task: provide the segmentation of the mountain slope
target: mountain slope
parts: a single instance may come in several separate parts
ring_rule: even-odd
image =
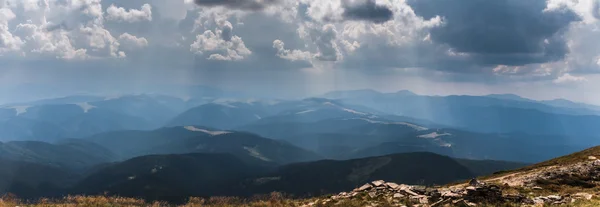
[[[227,153],[235,155],[244,161],[255,163],[269,164],[283,164],[320,159],[320,157],[314,153],[283,142],[265,138],[252,134],[241,132],[215,130],[210,128],[188,126],[186,127],[179,127],[165,128],[153,131],[119,131],[96,135],[86,139],[112,150],[122,159],[128,159],[134,157],[153,154],[174,154],[197,153]]]
[[[149,123],[154,128],[161,127],[174,117],[188,108],[188,103],[179,98],[162,95],[140,94],[142,95],[131,95],[118,97],[101,101],[91,102],[89,104],[100,109],[104,109],[123,114],[135,117],[143,118],[145,122]]]
[[[82,170],[101,163],[114,161],[117,157],[112,152],[92,143],[88,143],[83,141],[70,141],[66,140],[58,144],[54,144],[36,141],[17,141],[2,143],[0,141],[0,159],[28,162],[35,163],[61,168],[70,169],[76,171]]]
[[[506,170],[524,166],[524,164],[492,161],[461,160],[426,152],[408,153],[341,161],[326,160],[306,163],[291,164],[280,168],[278,172],[268,177],[254,180],[253,191],[267,191],[272,190],[300,195],[318,195],[352,189],[363,183],[373,180],[386,180],[394,182],[412,184],[443,184],[454,181],[471,178],[488,172],[481,169],[486,168],[493,170]]]
[[[204,126],[223,129],[231,129],[231,128],[243,125],[259,120],[263,117],[268,115],[263,108],[264,107],[251,104],[245,104],[235,103],[231,104],[225,103],[211,103],[195,107],[184,112],[172,119],[166,126]]]
[[[251,168],[233,156],[224,154],[182,154],[178,155],[152,155],[139,157],[110,165],[101,169],[84,179],[73,188],[76,193],[95,194],[107,193],[111,195],[138,197],[155,200],[178,201],[186,199],[190,196],[214,196],[227,194],[231,186],[236,184],[243,178],[253,173]]]
[[[11,140],[29,140],[52,141],[63,138],[70,138],[81,137],[109,131],[129,129],[150,129],[152,126],[142,118],[119,113],[107,109],[99,108],[87,103],[80,104],[46,105],[27,107],[14,111],[12,115],[4,117],[0,122],[0,140],[10,141]]]
[[[25,199],[32,198],[38,198],[44,196],[60,196],[66,186],[70,185],[77,181],[78,176],[62,169],[45,165],[19,161],[15,161],[0,159],[0,186],[0,194],[4,195],[4,194],[9,192]]]

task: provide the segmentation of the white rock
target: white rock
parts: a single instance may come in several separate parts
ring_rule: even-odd
[[[387,185],[389,188],[396,189],[400,186],[399,185],[395,183],[391,182],[388,182],[384,184]]]
[[[401,198],[405,197],[405,196],[399,193],[395,193],[393,196],[393,198]]]
[[[386,181],[380,180],[375,180],[377,181],[373,181],[372,184],[376,187],[378,187],[386,183],[384,182]]]
[[[591,160],[596,160],[598,159],[594,156],[589,156],[588,159]]]
[[[586,193],[577,193],[573,195],[576,197],[585,198],[587,200],[591,200],[593,196],[592,194]]]
[[[557,195],[550,195],[546,197],[547,199],[556,200],[560,200],[563,198],[561,196]]]
[[[409,189],[404,189],[400,190],[403,191],[408,194],[413,196],[417,196],[420,195],[416,193]]]
[[[355,192],[358,191],[364,191],[369,189],[373,187],[372,185],[367,183],[368,184],[365,184],[362,186],[354,190]]]

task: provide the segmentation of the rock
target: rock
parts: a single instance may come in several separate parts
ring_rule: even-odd
[[[385,183],[386,186],[393,189],[396,189],[400,186],[397,184],[392,182],[389,182]]]
[[[541,190],[544,188],[537,186],[532,187],[533,190]]]
[[[468,206],[477,206],[477,204],[470,202],[466,202],[464,203]]]
[[[428,204],[429,202],[428,197],[423,195],[418,195],[414,196],[410,196],[409,198],[412,200],[418,201],[421,204]]]
[[[536,197],[537,198],[533,198],[533,201],[534,205],[542,205],[546,202],[540,198]]]
[[[409,195],[413,196],[417,196],[420,194],[418,194],[413,191],[409,189],[403,189],[400,191],[402,191]]]
[[[467,191],[472,191],[476,190],[476,188],[472,186],[469,186],[465,188]]]
[[[413,186],[411,189],[411,190],[420,194],[425,194],[427,190],[427,187],[425,186]]]
[[[431,206],[438,206],[446,203],[452,199],[441,199],[436,202],[430,205]]]
[[[372,184],[376,187],[383,186],[381,185],[385,184],[385,181],[381,180],[375,180],[377,181],[373,181]]]
[[[374,192],[370,192],[368,193],[369,197],[374,198],[378,195]]]
[[[558,195],[549,195],[551,196],[546,196],[547,199],[557,201],[562,200],[562,197]]]
[[[583,198],[587,200],[591,200],[593,196],[592,194],[586,193],[578,193],[574,194],[574,197],[581,198]]]
[[[428,204],[429,202],[429,198],[425,196],[424,196],[419,199],[419,203],[424,204]]]
[[[598,159],[594,156],[588,156],[588,159],[591,160],[596,160]]]
[[[494,203],[499,202],[503,200],[502,192],[498,186],[492,185],[488,185],[490,186],[485,186],[477,188],[474,189],[476,190],[468,190],[466,195],[463,197],[467,200],[473,202],[489,202]]]
[[[453,204],[457,204],[460,203],[464,201],[464,199],[460,199],[452,201]]]
[[[469,185],[474,187],[478,187],[483,185],[483,183],[482,183],[478,180],[475,178],[474,178],[469,181]]]
[[[462,196],[458,194],[450,191],[443,191],[445,192],[441,192],[441,196],[445,198],[457,198]]]
[[[398,188],[398,189],[402,190],[407,189],[411,189],[411,186],[404,184],[400,184]]]
[[[399,193],[395,193],[393,196],[393,198],[401,198],[405,197],[405,196]]]
[[[432,188],[428,188],[426,189],[424,194],[434,199],[439,199],[437,198],[441,197],[441,194],[438,189]]]
[[[507,201],[513,203],[531,203],[533,202],[529,201],[527,197],[523,195],[519,194],[514,194],[512,195],[504,195],[504,201]]]
[[[359,192],[367,190],[373,187],[372,185],[367,183],[368,184],[365,184],[362,186],[354,190],[355,192]]]

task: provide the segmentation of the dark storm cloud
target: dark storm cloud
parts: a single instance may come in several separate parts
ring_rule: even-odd
[[[194,3],[199,6],[213,7],[214,6],[222,6],[233,9],[248,10],[261,10],[271,5],[277,4],[280,0],[194,0]]]
[[[382,23],[391,20],[393,17],[393,11],[389,8],[385,6],[381,5],[376,5],[375,0],[367,0],[358,4],[350,4],[346,2],[344,5],[344,11],[343,15],[345,19],[354,20],[360,20],[369,21],[377,23]]]
[[[470,54],[476,63],[485,64],[521,65],[531,63],[542,63],[562,59],[568,51],[562,35],[572,21],[580,21],[580,17],[571,10],[544,11],[547,4],[545,0],[496,0],[492,1],[472,0],[410,0],[409,4],[414,10],[416,14],[427,19],[439,15],[443,18],[445,25],[432,29],[431,37],[434,42],[447,45],[457,52]]]
[[[598,1],[594,1],[596,2],[593,2],[592,12],[593,16],[597,19],[600,19],[600,2]]]

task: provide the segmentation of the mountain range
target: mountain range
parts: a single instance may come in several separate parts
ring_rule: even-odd
[[[363,183],[379,179],[408,184],[436,185],[521,167],[578,151],[600,143],[600,124],[599,107],[564,100],[538,101],[507,94],[480,96],[425,96],[406,91],[384,93],[368,90],[330,92],[320,97],[295,100],[249,99],[239,94],[200,88],[189,97],[149,94],[126,95],[111,97],[81,95],[1,106],[0,111],[0,162],[8,166],[0,171],[0,193],[12,192],[24,198],[55,197],[70,194],[109,194],[180,202],[191,196],[249,196],[277,191],[296,196],[314,196],[352,189]]]

